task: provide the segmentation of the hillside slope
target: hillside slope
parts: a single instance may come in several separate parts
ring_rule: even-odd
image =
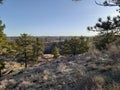
[[[30,67],[27,69],[22,68],[17,71],[15,70],[10,74],[6,76],[3,76],[0,81],[0,90],[119,90],[120,88],[120,72],[119,74],[120,68],[120,64],[119,59],[120,61],[119,52],[120,48],[117,49],[118,58],[117,55],[116,58],[112,57],[111,51],[106,51],[102,52],[91,50],[93,51],[89,52],[80,55],[72,56],[63,56],[58,59],[48,59],[46,62],[44,58],[41,63],[37,63],[31,67]],[[117,57],[117,61],[116,59]]]

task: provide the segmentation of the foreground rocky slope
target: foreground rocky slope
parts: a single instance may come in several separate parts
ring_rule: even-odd
[[[13,70],[13,72],[1,78],[0,83],[0,90],[119,90],[120,88],[120,76],[119,78],[120,72],[119,74],[120,68],[120,63],[118,62],[116,64],[114,60],[113,59],[115,58],[111,58],[111,54],[107,52],[92,51],[87,53],[75,56],[63,56],[58,59],[54,60],[55,59],[42,59],[42,61],[41,62],[34,65],[33,65],[27,69],[24,69],[22,68],[18,70]],[[116,56],[118,60],[117,61],[119,61],[120,59],[120,58]]]

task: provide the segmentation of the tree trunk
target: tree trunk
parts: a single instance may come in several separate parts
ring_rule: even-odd
[[[2,76],[2,72],[0,68],[0,78]]]
[[[24,55],[25,61],[25,68],[27,68],[27,55],[26,48],[25,46],[25,51]]]

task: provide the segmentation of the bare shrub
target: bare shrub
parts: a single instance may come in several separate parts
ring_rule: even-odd
[[[120,68],[116,67],[113,67],[111,71],[110,76],[112,79],[113,80],[120,83]]]
[[[97,49],[94,48],[93,50],[89,50],[88,52],[83,55],[86,61],[97,60],[101,57],[102,57],[102,53]]]
[[[16,81],[13,79],[8,79],[10,80],[4,79],[6,80],[2,80],[0,83],[0,90],[4,90],[8,88],[12,88],[16,85]]]
[[[117,60],[117,62],[120,61],[120,40],[117,41],[107,46],[108,50],[107,53],[109,54],[110,58],[116,62]]]
[[[105,90],[120,90],[120,85],[117,83],[113,82],[112,84],[108,84],[104,89]]]
[[[104,82],[105,82],[103,77],[101,76],[94,76],[90,75],[90,76],[83,77],[83,79],[81,81],[80,90],[103,90],[103,86]]]
[[[27,81],[25,80],[21,82],[18,86],[20,88],[27,88],[33,85],[33,83],[29,81]]]

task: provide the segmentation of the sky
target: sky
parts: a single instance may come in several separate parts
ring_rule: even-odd
[[[105,7],[99,6],[95,4],[94,0],[83,0],[75,2],[76,1],[68,0],[4,0],[3,4],[1,5],[0,6],[0,18],[6,26],[4,33],[8,36],[18,36],[21,34],[26,33],[33,36],[82,36],[91,36],[96,35],[96,33],[87,31],[87,26],[94,26],[100,16],[103,20],[105,20],[107,16],[115,16],[119,13],[115,12],[118,7]],[[104,0],[98,0],[98,2],[102,1]]]

